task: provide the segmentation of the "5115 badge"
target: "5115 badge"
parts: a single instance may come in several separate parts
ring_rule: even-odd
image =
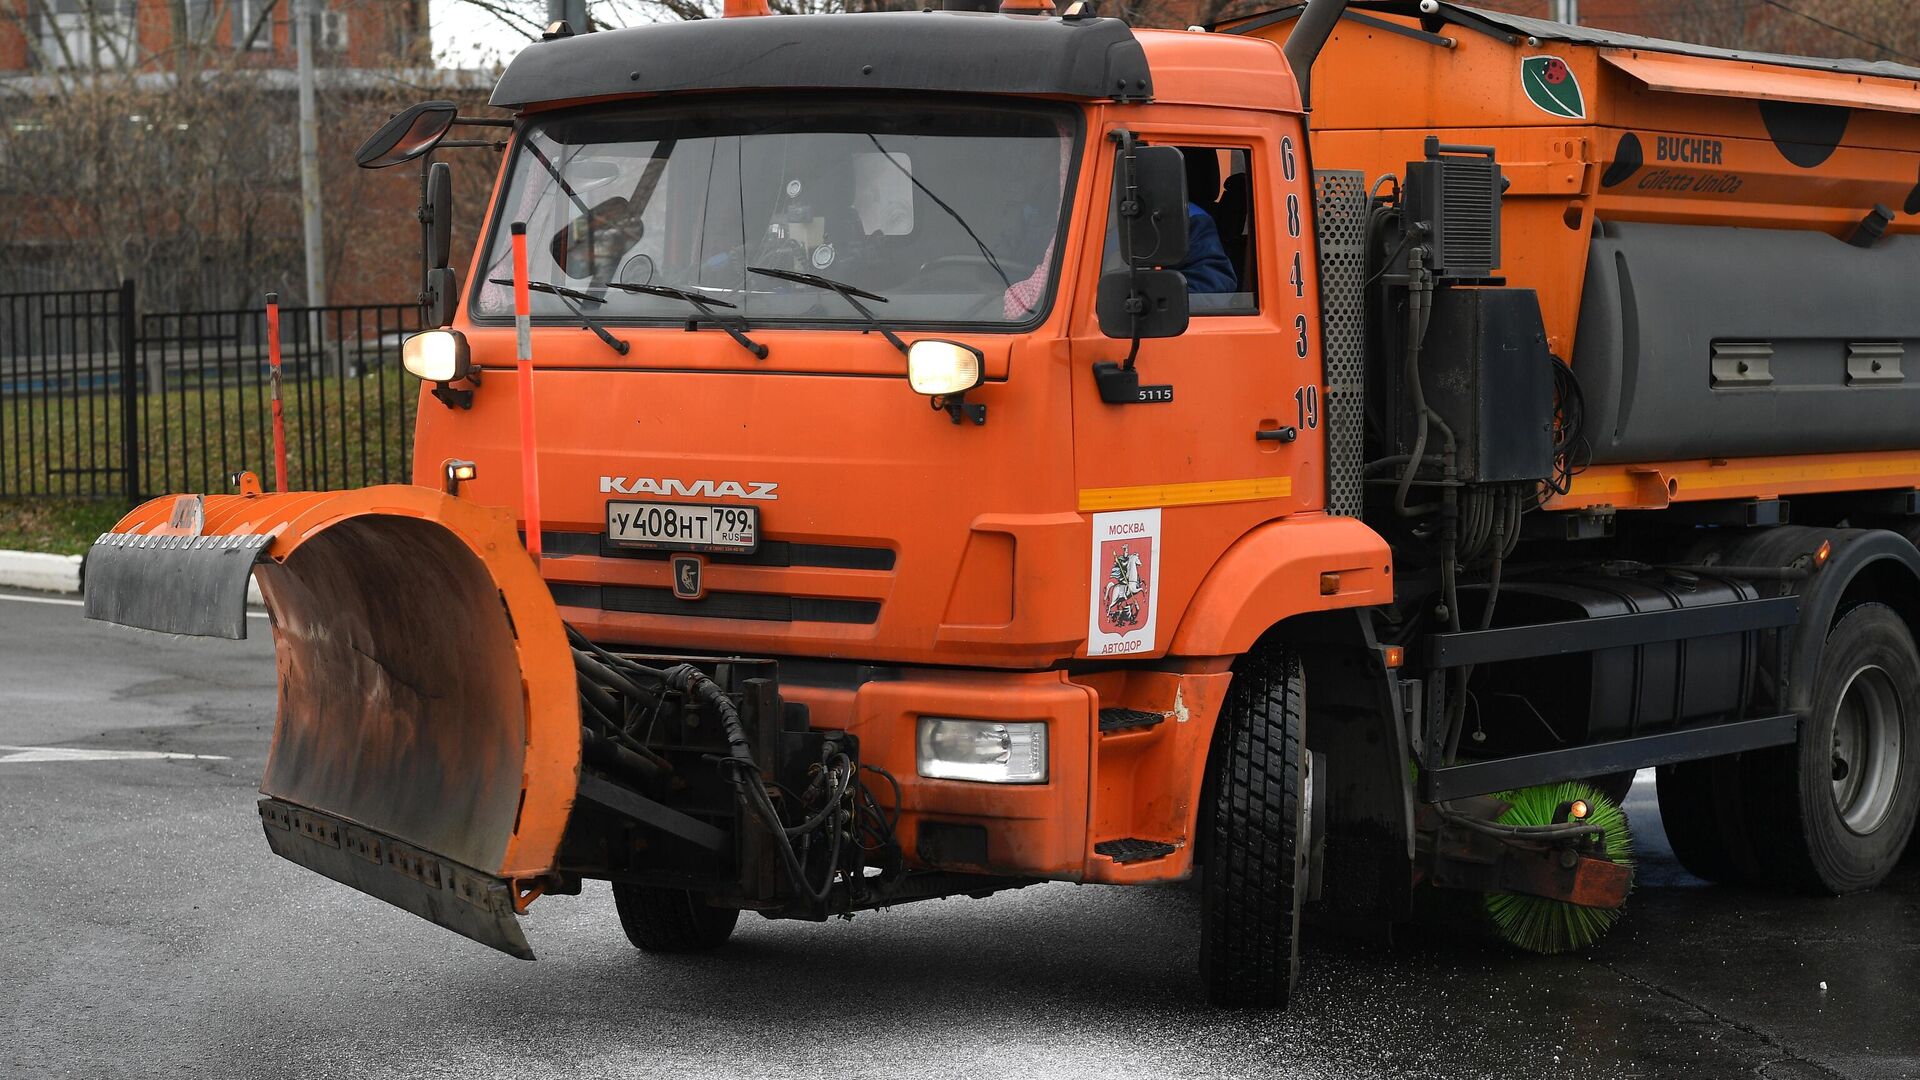
[[[1138,368],[1111,361],[1099,361],[1092,365],[1101,402],[1108,404],[1171,403],[1174,399],[1174,388],[1171,384],[1141,385]]]

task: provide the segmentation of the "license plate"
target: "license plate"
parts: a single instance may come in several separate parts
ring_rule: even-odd
[[[620,546],[655,549],[719,552],[753,552],[757,550],[759,534],[758,507],[647,502],[608,502],[607,507],[607,536],[610,543]]]

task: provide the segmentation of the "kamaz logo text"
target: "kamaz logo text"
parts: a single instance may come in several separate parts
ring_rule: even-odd
[[[729,497],[752,500],[777,500],[777,483],[699,480],[685,481],[673,478],[665,478],[602,476],[599,480],[599,491],[604,494],[699,497],[714,498]]]

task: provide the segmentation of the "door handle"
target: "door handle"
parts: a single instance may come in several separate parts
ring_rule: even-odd
[[[1256,439],[1260,441],[1276,441],[1282,443],[1291,443],[1297,439],[1297,429],[1292,426],[1283,426],[1275,429],[1260,429],[1256,431]]]

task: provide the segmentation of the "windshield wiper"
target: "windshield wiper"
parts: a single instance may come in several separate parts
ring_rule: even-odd
[[[611,282],[607,286],[625,291],[680,300],[697,309],[700,314],[719,327],[743,347],[747,349],[758,359],[766,359],[768,348],[747,336],[742,330],[747,326],[744,318],[739,319],[740,327],[736,328],[713,308],[720,307],[732,309],[738,306],[726,301],[702,296],[690,291],[668,286]],[[690,329],[698,325],[696,320],[688,325]]]
[[[836,293],[861,315],[872,330],[876,331],[904,355],[909,351],[908,346],[897,334],[885,325],[864,305],[860,303],[860,297],[883,303],[889,302],[887,297],[818,275],[765,267],[747,266],[748,272],[808,285]]]
[[[533,156],[546,170],[583,215],[590,214],[591,210],[578,193],[568,184],[561,171],[553,162],[530,138],[525,144]]]
[[[617,353],[624,356],[631,348],[630,343],[613,335],[581,309],[577,301],[604,305],[604,300],[581,291],[541,281],[528,281],[528,290],[548,293],[557,297],[581,320],[584,328],[590,330]],[[490,283],[511,287],[516,283],[511,278],[489,278]]]
[[[1014,285],[994,254],[975,231],[955,209],[929,188],[907,168],[895,160],[893,152],[886,150],[877,137],[869,132],[865,135],[881,154],[881,158],[907,177],[913,186],[925,195],[963,229],[976,246],[984,259],[1010,290]]]

